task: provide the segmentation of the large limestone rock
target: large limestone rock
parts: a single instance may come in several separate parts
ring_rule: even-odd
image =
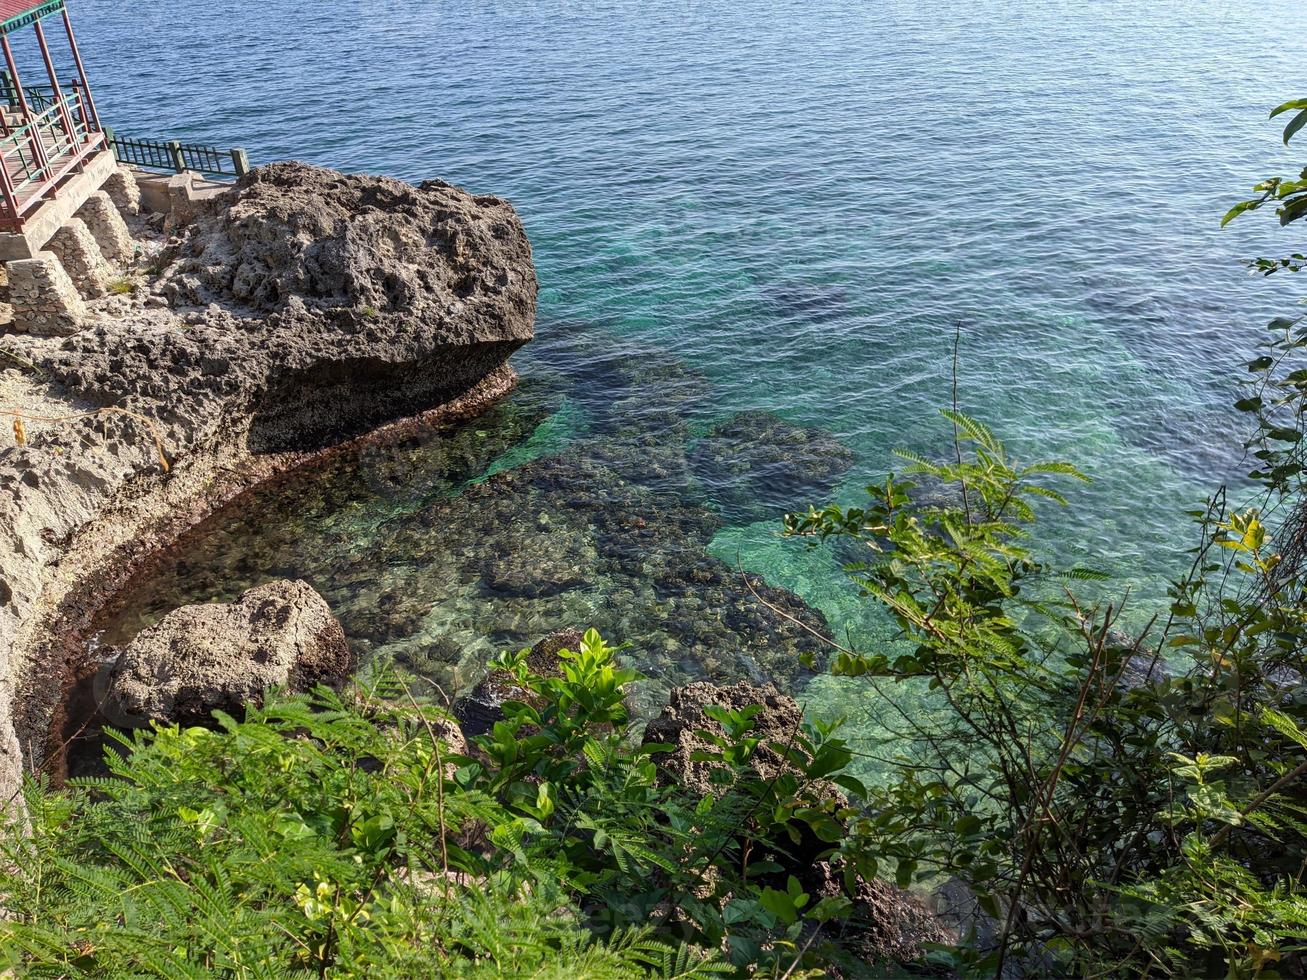
[[[253,452],[311,447],[364,431],[384,420],[449,401],[481,382],[532,336],[537,285],[526,235],[510,204],[435,182],[416,187],[386,178],[347,175],[303,164],[283,163],[253,171],[228,192],[202,204],[200,215],[171,250],[150,295],[186,316],[181,330],[176,315],[144,316],[134,322],[103,322],[65,343],[41,365],[78,395],[147,411],[187,439],[244,437]]]
[[[305,455],[402,416],[467,417],[510,389],[515,377],[506,359],[532,336],[537,284],[525,231],[510,204],[438,183],[415,187],[382,177],[353,176],[288,162],[257,170],[202,206],[194,222],[165,247],[158,276],[94,313],[81,332],[69,337],[0,336],[0,390],[19,377],[33,397],[6,403],[62,422],[28,422],[22,442],[0,429],[0,698],[12,711],[11,727],[0,704],[0,800],[12,797],[19,775],[11,749],[17,739],[29,766],[40,765],[62,738],[52,735],[65,693],[86,667],[85,630],[97,605],[147,556],[242,489],[304,459]],[[156,436],[169,465],[160,464]]]
[[[257,170],[233,192],[209,205],[176,251],[177,261],[163,276],[164,295],[198,304],[227,298],[259,311],[279,312],[298,300],[311,318],[323,317],[344,328],[361,328],[395,319],[422,324],[456,342],[503,339],[506,306],[529,316],[535,301],[535,278],[530,273],[530,249],[512,207],[495,198],[474,196],[437,180],[414,186],[392,179],[343,174],[296,163],[279,163]]]
[[[113,714],[139,724],[149,720],[191,722],[205,719],[215,710],[238,711],[248,704],[260,704],[265,691],[273,687],[305,692],[320,683],[337,683],[350,673],[355,665],[342,630],[323,598],[304,581],[283,580],[247,590],[236,603],[184,606],[168,614],[159,623],[141,632],[123,651],[110,678],[108,700]]]

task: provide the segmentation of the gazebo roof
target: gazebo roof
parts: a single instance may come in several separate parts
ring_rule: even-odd
[[[30,25],[51,14],[60,12],[65,7],[65,0],[45,0],[35,3],[30,0],[0,0],[0,35],[7,34],[13,31]]]

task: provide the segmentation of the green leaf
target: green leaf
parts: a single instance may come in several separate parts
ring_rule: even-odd
[[[1235,218],[1250,210],[1257,208],[1261,202],[1254,200],[1247,200],[1238,203],[1231,208],[1227,212],[1221,220],[1220,226],[1224,227]]]
[[[1281,712],[1274,709],[1267,708],[1262,713],[1261,720],[1266,724],[1303,747],[1307,749],[1307,736],[1291,718]]]
[[[379,814],[351,827],[351,836],[354,842],[360,849],[374,853],[385,847],[395,837],[395,830],[392,818],[387,814]]]
[[[841,774],[832,777],[831,781],[843,788],[857,797],[861,798],[865,798],[867,794],[867,790],[864,784],[855,777],[845,774]]]
[[[1280,226],[1285,226],[1303,217],[1307,212],[1307,195],[1300,195],[1289,201],[1278,210]]]
[[[763,889],[759,897],[760,904],[777,919],[787,925],[794,923],[797,919],[798,915],[793,898],[787,893],[769,887]]]
[[[1274,118],[1286,111],[1307,109],[1307,99],[1296,99],[1285,102],[1273,109],[1270,113],[1269,118]]]
[[[917,861],[909,859],[904,859],[899,861],[896,871],[896,882],[899,887],[905,889],[911,884],[917,868]]]

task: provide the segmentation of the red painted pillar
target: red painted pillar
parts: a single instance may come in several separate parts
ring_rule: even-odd
[[[90,87],[76,41],[68,12],[66,8],[61,12],[70,47],[81,85],[81,99],[88,128],[94,131],[101,131],[102,129],[91,93]]]
[[[14,231],[19,229],[21,225],[21,219],[18,201],[12,179],[8,171],[8,167],[4,160],[0,157],[0,195],[2,195],[8,226],[7,230]]]
[[[76,135],[76,129],[62,92],[59,83],[42,26],[39,20],[33,24],[42,56],[55,96],[58,113],[60,117],[69,141],[69,153],[78,141]]]
[[[32,115],[28,105],[11,47],[7,36],[0,36],[0,45],[15,88],[24,125],[28,127],[27,133],[34,164],[43,174],[48,164],[40,135],[32,125]],[[7,170],[7,166],[0,161],[0,167]]]

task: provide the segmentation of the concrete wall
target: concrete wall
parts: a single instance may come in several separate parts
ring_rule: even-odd
[[[82,172],[72,176],[59,188],[55,197],[45,202],[29,217],[20,233],[0,233],[0,262],[33,258],[44,249],[54,235],[84,204],[91,195],[97,192],[117,167],[113,152],[106,149],[86,161]]]

